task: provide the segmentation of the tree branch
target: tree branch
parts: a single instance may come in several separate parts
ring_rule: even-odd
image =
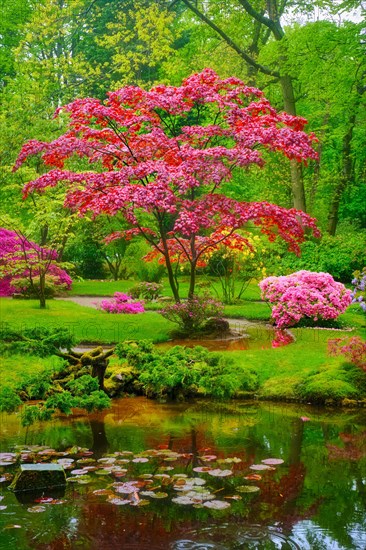
[[[255,68],[261,72],[268,75],[278,77],[281,75],[278,72],[273,70],[258,63],[243,50],[219,27],[210,19],[207,16],[197,9],[198,8],[188,0],[181,0],[199,19],[205,23],[212,29],[237,53],[242,57],[247,64]]]

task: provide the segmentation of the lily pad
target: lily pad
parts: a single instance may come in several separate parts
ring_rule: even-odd
[[[112,498],[108,499],[108,502],[115,505],[125,505],[130,504],[130,500],[118,498],[119,497],[114,497],[116,498]]]
[[[273,470],[275,469],[270,466],[265,464],[254,464],[249,467],[249,468],[253,470],[261,471],[268,470]]]
[[[190,505],[194,504],[194,501],[190,498],[186,496],[179,496],[172,499],[172,502],[179,504],[186,505]]]
[[[131,462],[136,463],[145,463],[149,462],[149,459],[147,458],[142,457],[138,457],[131,460],[133,461]]]
[[[226,477],[231,475],[234,473],[230,470],[214,469],[211,470],[206,473],[214,477]]]
[[[207,501],[203,503],[203,506],[210,509],[221,510],[228,508],[231,506],[230,503],[224,501],[216,500],[210,500],[212,501]]]
[[[261,461],[263,464],[272,466],[276,465],[279,465],[284,463],[284,460],[275,458],[269,458]]]
[[[254,493],[259,491],[260,489],[259,487],[252,485],[245,485],[237,487],[236,486],[236,491],[240,492],[241,493]]]

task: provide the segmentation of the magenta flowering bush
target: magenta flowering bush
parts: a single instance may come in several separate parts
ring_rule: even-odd
[[[206,293],[204,295],[200,296],[195,295],[191,298],[185,301],[166,306],[160,313],[166,318],[172,322],[178,324],[180,328],[186,333],[191,333],[202,330],[207,322],[211,319],[219,319],[222,315],[224,306]]]
[[[45,248],[40,246],[34,242],[29,240],[22,234],[4,228],[0,228],[0,296],[10,296],[17,293],[30,297],[36,296],[39,292],[40,280],[41,276],[44,276],[44,291],[47,296],[53,296],[56,291],[71,290],[72,280],[68,273],[57,264],[57,251]]]
[[[120,314],[136,314],[144,312],[144,301],[134,301],[131,296],[125,293],[116,292],[113,299],[109,300],[102,300],[100,304],[99,308],[109,313]]]
[[[308,318],[314,321],[336,319],[352,302],[351,293],[342,283],[336,282],[330,274],[321,272],[319,273],[302,270],[287,276],[269,277],[259,282],[262,298],[273,305],[272,314],[276,327],[281,328],[292,326],[296,324],[303,318]]]

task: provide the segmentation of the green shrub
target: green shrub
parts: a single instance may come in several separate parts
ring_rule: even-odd
[[[199,393],[218,398],[230,398],[240,391],[251,392],[258,388],[258,382],[256,374],[248,368],[238,368],[234,364],[232,359],[218,353],[210,353],[206,348],[199,346],[192,348],[176,346],[164,352],[154,348],[149,341],[120,343],[117,347],[116,352],[119,357],[127,360],[129,366],[134,368],[137,379],[143,386],[145,394],[152,397],[167,397],[173,399],[182,399]]]
[[[0,389],[0,412],[12,412],[18,408],[22,403],[22,402],[18,395],[14,390],[15,389],[8,387],[10,386],[6,386]]]
[[[330,273],[336,279],[343,282],[351,282],[353,271],[362,270],[365,263],[366,237],[366,232],[361,230],[356,233],[341,234],[336,236],[324,235],[320,241],[308,240],[301,245],[301,256],[299,257],[285,252],[281,244],[274,245],[273,263],[272,268],[277,264],[275,269],[278,274],[285,274],[301,270],[305,270]],[[277,255],[275,252],[277,247]]]

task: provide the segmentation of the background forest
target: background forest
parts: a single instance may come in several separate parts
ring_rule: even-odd
[[[28,139],[53,140],[66,129],[66,117],[52,118],[56,108],[78,97],[105,98],[107,91],[129,84],[148,88],[157,83],[178,85],[184,77],[210,66],[222,77],[234,75],[263,91],[274,107],[306,118],[309,122],[307,129],[318,137],[319,160],[301,168],[279,156],[265,167],[239,171],[223,190],[226,195],[235,199],[250,201],[266,200],[287,208],[294,206],[316,217],[323,236],[321,240],[310,239],[304,243],[300,260],[277,245],[270,252],[272,260],[262,260],[276,274],[303,269],[329,272],[338,280],[350,282],[354,270],[364,267],[366,243],[366,57],[365,10],[357,0],[297,0],[133,0],[1,0],[0,69],[1,118],[0,149],[1,226],[20,229],[39,245],[57,249],[61,258],[75,265],[77,275],[86,278],[122,278],[133,275],[144,281],[158,279],[157,268],[141,262],[140,258],[147,252],[142,243],[104,243],[103,237],[122,226],[120,219],[103,217],[92,223],[64,210],[62,191],[30,196],[23,202],[21,190],[25,183],[41,174],[46,169],[35,159],[13,174],[12,168],[23,143]]]

